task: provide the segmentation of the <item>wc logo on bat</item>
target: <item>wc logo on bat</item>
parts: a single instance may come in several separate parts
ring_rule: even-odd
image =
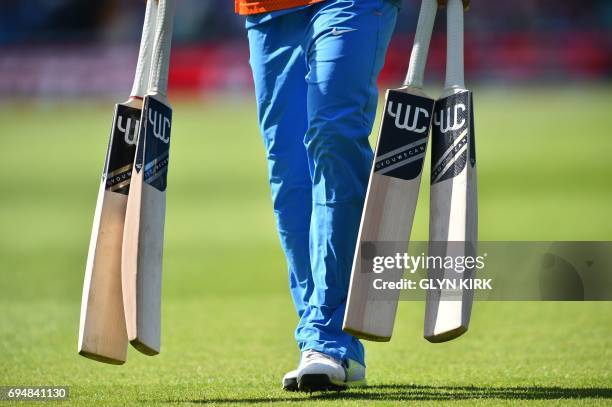
[[[149,109],[148,114],[148,120],[152,130],[154,137],[162,141],[163,143],[168,144],[170,140],[170,136],[171,120],[165,116],[161,113],[152,109]]]
[[[428,126],[424,125],[419,127],[419,121],[421,117],[425,119],[429,118],[429,113],[426,109],[419,107],[414,108],[410,105],[406,104],[405,109],[402,103],[398,102],[394,111],[393,106],[393,101],[389,100],[387,107],[387,114],[395,119],[394,123],[396,128],[418,133],[423,133],[428,130]],[[412,121],[411,118],[411,110],[412,112]]]
[[[139,128],[140,124],[139,120],[134,119],[134,123],[132,123],[132,118],[128,117],[126,119],[125,125],[123,125],[123,121],[124,117],[120,114],[117,120],[117,128],[120,132],[124,134],[124,140],[126,144],[131,145],[137,145],[137,138],[136,133]]]
[[[450,131],[455,131],[461,129],[465,125],[466,121],[465,117],[466,107],[464,103],[458,103],[453,108],[449,107],[435,112],[433,121],[435,126],[438,126],[440,133],[444,134]]]

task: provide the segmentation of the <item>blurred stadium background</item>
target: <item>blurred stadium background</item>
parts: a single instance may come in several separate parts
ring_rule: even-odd
[[[0,95],[6,98],[18,96],[55,97],[119,95],[128,87],[133,69],[143,12],[142,0],[104,0],[95,2],[76,0],[4,0],[0,4]],[[612,3],[607,0],[517,0],[510,2],[475,1],[466,23],[467,36],[466,63],[467,79],[496,84],[520,81],[541,82],[576,80],[608,80],[612,75]],[[244,20],[234,14],[229,0],[179,0],[177,10],[177,20],[170,82],[172,90],[200,94],[212,91],[248,91],[251,86]],[[405,0],[381,79],[384,84],[398,82],[404,73],[418,11],[418,2]],[[433,41],[428,80],[437,80],[443,76],[444,40],[444,24],[438,24],[438,32]]]
[[[162,354],[150,359],[131,350],[125,367],[99,365],[76,355],[79,306],[92,219],[114,102],[125,100],[131,87],[144,8],[143,0],[0,0],[0,348],[0,385],[71,385],[71,405],[158,405],[169,401],[219,404],[336,401],[355,406],[370,402],[393,405],[401,401],[490,405],[554,401],[607,405],[612,398],[612,303],[476,303],[470,332],[458,341],[433,347],[421,338],[423,306],[415,302],[402,302],[392,343],[367,344],[371,389],[343,395],[309,396],[281,393],[279,378],[295,365],[298,356],[291,334],[296,321],[286,286],[286,265],[276,237],[266,177],[266,164],[258,132],[243,17],[234,16],[232,0],[178,0],[170,77],[170,98],[175,110],[170,163],[164,263]],[[479,188],[480,234],[481,240],[612,240],[612,194],[610,154],[612,147],[612,0],[474,0],[466,19],[466,79],[475,92]],[[405,0],[380,81],[381,88],[397,85],[404,76],[420,1]],[[439,16],[426,78],[432,96],[441,92],[444,69],[444,18]],[[423,182],[412,238],[427,240],[428,182]]]

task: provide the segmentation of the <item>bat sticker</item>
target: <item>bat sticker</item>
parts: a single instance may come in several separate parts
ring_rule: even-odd
[[[472,103],[472,92],[464,91],[441,99],[436,102],[434,112],[432,136],[432,160],[431,183],[434,184],[455,177],[463,171],[466,165],[469,151],[470,165],[475,166],[475,154]]]
[[[374,171],[379,174],[406,180],[417,178],[421,173],[427,146],[428,136],[433,110],[433,100],[399,91],[389,90],[387,97],[381,130],[376,153]]]
[[[172,113],[168,107],[154,99],[146,97],[143,112],[143,117],[141,123],[141,133],[136,154],[135,167],[138,173],[144,168],[144,182],[154,187],[160,191],[165,191],[167,186],[167,179]]]
[[[111,136],[109,141],[108,154],[103,176],[106,178],[106,190],[126,195],[128,194],[137,141],[141,111],[137,109],[122,105],[117,105],[114,117]]]

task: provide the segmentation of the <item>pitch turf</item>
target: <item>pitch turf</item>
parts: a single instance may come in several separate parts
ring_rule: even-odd
[[[201,103],[175,102],[166,230],[162,354],[152,359],[130,350],[125,366],[106,366],[76,355],[80,294],[92,217],[112,109],[109,104],[0,105],[1,140],[0,191],[0,385],[71,385],[70,405],[150,405],[172,403],[217,404],[348,404],[413,402],[494,405],[524,403],[612,404],[612,303],[476,303],[470,332],[455,342],[433,345],[422,339],[422,303],[402,303],[392,343],[367,345],[370,388],[335,394],[291,394],[280,391],[282,373],[294,367],[298,356],[291,334],[296,321],[286,287],[286,269],[277,243],[267,187],[266,168],[251,99],[214,98]],[[609,122],[612,93],[610,87],[561,90],[476,89],[476,125],[480,199],[480,232],[482,240],[612,240],[611,128]],[[413,235],[417,240],[427,238],[427,188],[424,184]]]

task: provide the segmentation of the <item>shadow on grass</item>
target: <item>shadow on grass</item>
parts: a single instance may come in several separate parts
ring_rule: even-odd
[[[350,390],[341,392],[330,392],[306,394],[296,393],[296,397],[244,398],[216,398],[196,400],[168,400],[172,402],[213,403],[255,403],[296,402],[320,400],[338,400],[389,401],[445,401],[478,399],[519,400],[563,400],[595,398],[604,399],[612,399],[612,388],[573,388],[534,386],[526,387],[490,387],[456,386],[429,386],[405,384],[395,384],[393,385],[376,385],[361,389]]]

